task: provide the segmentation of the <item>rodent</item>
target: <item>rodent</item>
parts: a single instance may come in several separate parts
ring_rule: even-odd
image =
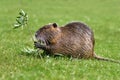
[[[38,41],[39,42],[34,42],[35,47],[43,50],[47,52],[48,54],[57,55],[58,53],[66,56],[72,56],[74,58],[83,58],[87,59],[94,58],[100,60],[109,61],[113,62],[120,63],[120,62],[115,60],[102,57],[96,55],[94,51],[94,47],[95,43],[94,34],[92,30],[85,24],[81,22],[71,22],[69,23],[64,26],[59,27],[57,24],[58,23],[53,23],[45,25],[37,31],[36,30],[35,37]]]

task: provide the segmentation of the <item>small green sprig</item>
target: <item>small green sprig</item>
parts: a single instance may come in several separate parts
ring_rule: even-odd
[[[28,28],[28,17],[27,13],[22,10],[19,12],[19,15],[16,19],[16,23],[14,25],[14,29],[21,27],[22,27],[22,30],[24,26],[27,26]],[[28,47],[26,49],[25,47],[22,51],[28,54],[34,54],[38,55],[42,58],[41,54],[39,54],[39,52],[40,50],[43,54],[43,51],[38,49],[33,48],[35,49],[33,49]],[[33,36],[32,38],[33,42],[36,42],[37,41]],[[30,30],[28,29],[30,33],[30,35],[32,35]]]
[[[28,20],[28,16],[27,13],[25,13],[22,9],[19,13],[19,15],[16,19],[16,23],[14,25],[14,29],[21,27],[23,28],[26,24],[27,25]]]

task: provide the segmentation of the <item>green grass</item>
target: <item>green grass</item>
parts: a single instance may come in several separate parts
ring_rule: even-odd
[[[21,50],[26,47],[28,46],[32,48],[33,46],[33,41],[31,40],[31,36],[29,32],[29,31],[30,30],[33,35],[37,29],[43,25],[44,25],[51,22],[55,22],[59,24],[59,25],[63,25],[71,21],[81,21],[86,23],[93,29],[95,36],[96,42],[95,47],[95,51],[98,55],[110,58],[117,60],[120,60],[120,27],[120,0],[18,0],[20,1],[14,0],[1,0],[0,3],[0,80],[120,80],[120,65],[115,63],[102,61],[93,60],[75,59],[71,60],[67,58],[61,57],[56,58],[52,57],[46,57],[42,59],[39,58],[35,56],[30,55],[30,56],[25,55]],[[22,9],[28,13],[29,17],[29,30],[27,27],[22,30],[22,29],[13,30],[13,24],[15,21],[16,16],[17,16],[20,9]]]

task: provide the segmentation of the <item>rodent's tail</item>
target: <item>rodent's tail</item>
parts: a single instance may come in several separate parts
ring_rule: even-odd
[[[97,56],[94,52],[94,58],[98,60],[109,61],[110,62],[119,63],[120,65],[120,61],[119,61],[112,59],[106,58],[99,56]]]

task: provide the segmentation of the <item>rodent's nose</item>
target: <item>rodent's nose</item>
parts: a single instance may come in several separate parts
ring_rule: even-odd
[[[35,37],[37,37],[37,33],[35,33]]]

